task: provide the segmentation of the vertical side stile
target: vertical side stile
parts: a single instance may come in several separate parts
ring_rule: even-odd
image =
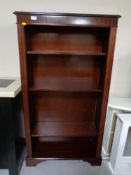
[[[21,75],[22,91],[23,108],[24,116],[25,132],[26,137],[27,153],[27,157],[32,157],[32,150],[31,139],[31,135],[30,131],[31,131],[30,125],[30,121],[29,106],[28,88],[27,71],[27,66],[26,53],[26,49],[25,32],[25,26],[20,25],[22,24],[17,24],[18,30],[18,36],[19,48],[20,64]]]
[[[111,76],[113,60],[114,52],[115,42],[116,36],[116,32],[117,28],[115,27],[111,27],[110,29],[109,38],[108,49],[107,56],[106,69],[104,83],[104,88],[103,95],[102,106],[100,116],[99,131],[98,136],[99,134],[97,145],[97,150],[96,154],[97,158],[100,158],[101,156],[101,152],[102,142],[104,130],[105,118],[107,107],[108,98],[110,85]]]

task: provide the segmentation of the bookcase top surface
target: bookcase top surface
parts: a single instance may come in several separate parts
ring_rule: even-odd
[[[89,27],[116,27],[118,22],[118,18],[120,18],[120,15],[115,15],[109,14],[111,15],[103,14],[86,14],[68,13],[53,13],[35,12],[29,12],[15,11],[14,13],[17,17],[17,24],[28,25],[41,25],[60,26],[64,26]]]
[[[110,17],[119,18],[122,16],[115,14],[88,14],[74,13],[64,13],[50,12],[34,12],[20,11],[15,11],[14,14],[17,15],[40,15],[55,16],[72,16],[87,17]]]

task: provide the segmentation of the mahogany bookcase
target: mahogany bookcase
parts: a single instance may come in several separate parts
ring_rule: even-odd
[[[109,90],[111,74],[117,26],[119,15],[76,14],[49,13],[31,12],[13,12],[17,17],[18,36],[20,57],[21,75],[22,84],[23,104],[25,124],[26,141],[27,147],[27,165],[33,166],[42,161],[48,159],[80,159],[88,161],[93,165],[100,164],[101,162],[101,150],[106,112]]]

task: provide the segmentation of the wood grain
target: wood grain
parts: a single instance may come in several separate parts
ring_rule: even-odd
[[[27,165],[34,165],[46,159],[58,158],[59,159],[81,159],[86,160],[92,164],[101,164],[101,151],[104,128],[111,76],[116,32],[119,15],[79,14],[27,12],[14,12],[17,17],[18,33],[20,57],[21,74],[22,80],[23,107],[24,111],[26,141],[27,145]],[[32,20],[32,15],[35,16],[36,20]]]

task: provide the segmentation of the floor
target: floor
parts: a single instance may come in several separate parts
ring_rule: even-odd
[[[105,162],[104,160],[101,166],[92,166],[86,162],[78,160],[73,161],[63,160],[56,160],[54,161],[46,161],[37,165],[36,167],[26,167],[25,162],[24,163],[20,173],[20,175],[112,175],[109,169],[108,168],[106,160]],[[6,170],[0,170],[0,175],[8,175],[8,171]]]

